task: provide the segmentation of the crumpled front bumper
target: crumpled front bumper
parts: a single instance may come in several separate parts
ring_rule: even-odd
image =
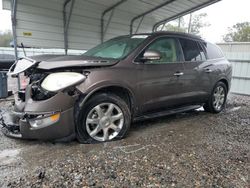
[[[3,113],[3,125],[2,132],[7,136],[17,138],[28,139],[51,140],[64,140],[71,139],[75,136],[74,113],[74,106],[77,96],[69,96],[67,93],[59,92],[52,97],[46,100],[38,101],[34,101],[31,97],[31,86],[27,86],[25,93],[25,101],[21,101],[15,94],[15,102],[13,107],[11,111]],[[30,122],[40,118],[44,116],[45,117],[49,114],[53,115],[54,113],[60,114],[58,120],[51,124],[47,126],[35,127],[37,128],[32,127]]]

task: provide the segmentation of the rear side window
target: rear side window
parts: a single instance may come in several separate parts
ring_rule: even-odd
[[[198,43],[197,44],[199,48],[202,60],[206,60],[207,58],[206,59],[206,54],[204,48],[200,45],[202,44]]]
[[[193,62],[198,61],[202,61],[206,60],[204,51],[199,45],[196,41],[191,40],[187,39],[185,39],[179,38],[180,42],[183,52],[183,56],[184,54],[185,61]]]
[[[209,43],[202,43],[202,44],[206,50],[207,54],[207,58],[210,59],[216,59],[224,57],[224,56],[221,50],[220,49],[220,48],[213,44]]]

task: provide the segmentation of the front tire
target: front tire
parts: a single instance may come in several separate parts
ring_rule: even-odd
[[[220,113],[225,107],[225,105],[227,97],[227,93],[228,93],[226,85],[222,82],[217,82],[213,89],[213,90],[208,100],[204,106],[205,111],[213,113]]]
[[[127,104],[123,99],[116,95],[111,93],[101,93],[95,95],[88,100],[83,106],[81,106],[83,99],[78,102],[76,108],[76,116],[75,118],[77,138],[80,143],[92,143],[105,142],[120,139],[124,137],[127,133],[129,129],[131,121],[131,114]]]

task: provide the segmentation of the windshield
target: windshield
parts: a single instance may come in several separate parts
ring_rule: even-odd
[[[101,44],[91,49],[84,53],[84,55],[89,56],[99,57],[106,58],[121,59],[125,57],[142,43],[148,36],[149,35],[135,35],[133,36],[127,36],[115,38]]]

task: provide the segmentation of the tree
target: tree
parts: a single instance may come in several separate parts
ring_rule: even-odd
[[[170,31],[177,31],[189,33],[193,34],[200,35],[200,30],[205,27],[207,27],[210,25],[209,23],[204,21],[204,20],[207,16],[207,14],[205,13],[203,13],[199,14],[193,16],[191,13],[188,21],[189,22],[185,21],[184,17],[182,17],[178,19],[173,21],[173,22],[162,25],[162,27],[160,25],[159,28],[162,28],[162,31],[163,30]],[[178,24],[178,25],[176,24],[177,22]]]
[[[185,25],[185,23],[183,17],[180,18],[175,20],[174,19],[173,23],[169,23],[163,24],[161,28],[163,29],[161,30],[171,31],[186,32]]]
[[[197,15],[196,15],[192,17],[192,13],[190,16],[191,17],[190,20],[191,20],[189,26],[189,33],[197,35],[200,35],[200,31],[202,28],[210,26],[211,25],[207,22],[203,20],[207,17],[207,14],[206,13],[202,13]]]
[[[171,25],[173,24],[169,24],[165,25],[165,30],[170,31],[182,32],[186,32],[186,29],[182,27]]]
[[[230,28],[229,27],[228,32],[225,36],[224,34],[223,40],[226,42],[250,42],[250,22],[241,22],[243,23],[238,23],[234,25]]]
[[[10,45],[10,43],[12,40],[13,39],[11,31],[6,31],[1,33],[0,34],[0,47],[9,47]]]

